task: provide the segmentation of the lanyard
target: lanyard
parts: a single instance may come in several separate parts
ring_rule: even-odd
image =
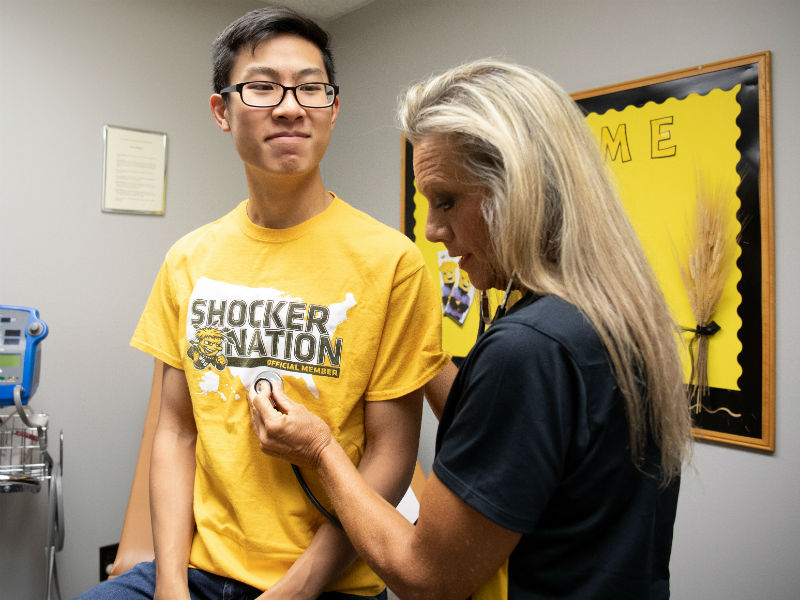
[[[488,312],[489,314],[488,297],[485,290],[481,290],[480,309],[480,317],[478,331],[478,337],[485,331],[486,327],[491,325],[498,319],[505,315],[511,290],[514,282],[514,274],[512,274],[507,285],[502,302],[495,312],[495,313],[489,320]]]

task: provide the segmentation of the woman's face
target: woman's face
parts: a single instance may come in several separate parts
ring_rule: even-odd
[[[414,145],[413,158],[417,190],[428,199],[429,207],[425,235],[430,242],[443,242],[451,256],[460,256],[459,267],[467,272],[474,286],[479,289],[500,288],[505,287],[507,279],[500,271],[490,242],[488,228],[481,211],[481,205],[488,191],[467,172],[453,151],[448,137],[439,135],[426,138]]]

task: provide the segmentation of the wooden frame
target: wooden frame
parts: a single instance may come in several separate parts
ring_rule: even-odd
[[[701,102],[719,92],[729,92],[737,104],[731,128],[740,130],[735,144],[739,159],[735,167],[739,183],[735,193],[741,203],[735,217],[739,225],[738,248],[741,252],[736,263],[741,276],[735,287],[742,300],[734,310],[742,319],[737,334],[742,350],[735,359],[742,372],[732,387],[711,387],[706,409],[694,414],[696,438],[770,451],[775,449],[774,265],[773,202],[770,69],[770,52],[763,52],[577,93],[572,96],[586,113],[587,121],[594,120],[596,133],[602,141],[604,134],[596,129],[605,120],[606,143],[609,139],[610,123],[621,123],[622,114],[632,115],[649,107],[657,107],[665,117],[680,119],[681,104],[697,103],[702,111]],[[668,127],[667,133],[651,144],[653,149],[663,142],[662,150],[679,148],[677,140],[671,140]],[[618,175],[622,169],[620,161],[606,153],[607,160]],[[641,237],[647,235],[632,213],[631,218]],[[658,180],[650,185],[674,185],[672,180]],[[650,163],[660,158],[651,152]]]
[[[741,351],[733,357],[734,370],[742,369],[733,386],[715,386],[712,381],[708,400],[711,411],[695,414],[694,433],[698,439],[774,452],[775,411],[773,191],[771,142],[770,52],[763,52],[577,93],[572,96],[588,116],[620,113],[624,111],[683,102],[692,95],[691,103],[724,90],[735,104],[736,115],[728,125],[737,131],[733,151],[738,153],[734,168],[738,183],[735,194],[741,203],[735,217],[739,230],[735,244],[740,251],[736,266],[741,276],[733,288],[740,299],[732,311],[741,317],[741,326],[727,328],[741,345]],[[411,146],[403,139],[401,221],[403,230],[421,249],[434,276],[441,276],[436,254],[441,248],[424,240],[424,222],[427,212],[426,204],[415,190]],[[467,353],[477,334],[478,310],[473,306],[463,324],[459,325],[447,319],[443,324],[443,346],[457,361]],[[659,149],[667,151],[681,142],[662,136],[647,158],[655,162]],[[671,175],[668,180],[654,179],[651,185],[659,187],[675,183]],[[676,263],[674,248],[665,248],[661,254]],[[632,220],[641,237],[643,233],[632,215]]]

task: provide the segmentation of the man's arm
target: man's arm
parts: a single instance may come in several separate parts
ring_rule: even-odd
[[[195,470],[195,447],[197,434],[187,382],[183,371],[164,364],[161,405],[153,442],[150,472],[150,505],[156,565],[156,588],[154,600],[189,599],[187,576],[188,561],[192,537],[195,526],[193,512],[193,490]]]
[[[425,397],[437,419],[441,419],[442,412],[451,388],[453,382],[459,370],[451,360],[446,366],[424,386]]]
[[[422,389],[395,400],[366,402],[365,413],[366,445],[358,470],[366,485],[394,506],[399,502],[408,488],[412,477],[418,448],[422,401]],[[326,522],[318,530],[308,548],[287,572],[285,576],[263,595],[260,600],[272,598],[290,599],[317,598],[327,584],[346,568],[356,558],[356,553],[344,532]]]
[[[503,565],[521,538],[520,534],[497,525],[463,502],[432,473],[428,480],[420,503],[420,516],[416,526],[412,526],[397,512],[362,485],[356,473],[341,461],[343,452],[339,444],[332,444],[322,453],[318,472],[350,537],[358,551],[398,596],[406,600],[460,600],[472,594]]]
[[[254,399],[251,410],[261,417],[260,443],[265,453],[315,469],[357,551],[396,594],[405,599],[459,600],[469,596],[501,567],[521,538],[520,534],[497,525],[461,500],[432,473],[426,484],[420,504],[420,516],[416,526],[412,526],[399,512],[376,493],[358,473],[323,421],[279,391],[274,395],[280,412],[274,410],[269,402],[260,397]]]

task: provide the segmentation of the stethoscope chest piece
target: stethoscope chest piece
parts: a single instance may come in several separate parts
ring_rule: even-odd
[[[277,389],[282,391],[283,387],[283,383],[281,375],[277,372],[273,370],[264,370],[259,373],[254,380],[253,389],[256,393],[260,393],[261,389],[261,385],[265,382],[269,384],[271,390]]]

